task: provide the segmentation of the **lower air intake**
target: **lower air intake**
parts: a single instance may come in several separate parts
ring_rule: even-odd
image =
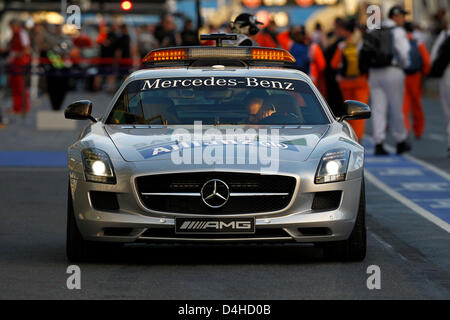
[[[312,210],[317,211],[323,211],[334,210],[338,208],[340,204],[341,200],[342,191],[327,191],[325,192],[319,192],[315,193],[314,200],[313,198]]]

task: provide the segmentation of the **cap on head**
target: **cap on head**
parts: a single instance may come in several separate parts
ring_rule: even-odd
[[[257,21],[256,17],[250,14],[246,13],[241,13],[241,14],[237,16],[234,22],[235,24],[239,23],[242,27],[249,25],[255,25],[260,24],[260,25],[264,24],[258,21]]]
[[[357,24],[356,20],[353,18],[352,18],[345,21],[343,26],[346,31],[351,32],[353,33],[356,28]]]
[[[259,30],[257,25],[260,24],[260,25],[264,24],[258,21],[257,21],[256,17],[250,14],[246,13],[242,13],[236,17],[235,21],[230,23],[231,28],[234,33],[250,35],[255,35],[257,34]]]
[[[409,13],[408,11],[405,11],[403,7],[399,5],[395,5],[397,6],[393,6],[389,11],[388,17],[391,18],[394,16],[399,15],[405,15]]]

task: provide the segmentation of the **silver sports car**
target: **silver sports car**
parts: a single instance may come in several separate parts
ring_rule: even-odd
[[[359,261],[365,258],[366,246],[364,178],[364,150],[346,119],[362,119],[370,117],[370,107],[357,101],[345,101],[346,115],[336,118],[308,76],[292,67],[294,59],[288,52],[280,49],[241,47],[221,47],[218,40],[218,47],[193,47],[160,49],[152,51],[143,59],[149,68],[135,72],[126,79],[111,101],[105,113],[98,120],[91,116],[92,103],[85,100],[70,104],[64,112],[67,119],[91,119],[78,139],[68,150],[69,179],[68,202],[67,253],[71,262],[93,257],[107,245],[138,242],[189,242],[240,243],[253,242],[312,243],[323,248],[324,255],[334,259]]]

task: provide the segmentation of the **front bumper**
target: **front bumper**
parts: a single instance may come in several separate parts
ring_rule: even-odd
[[[254,214],[256,233],[250,236],[237,235],[225,238],[218,235],[199,236],[191,235],[178,235],[174,233],[175,225],[175,217],[187,215],[152,213],[143,209],[133,188],[122,185],[107,185],[71,178],[71,189],[75,216],[79,230],[85,240],[117,242],[129,243],[139,241],[154,242],[158,241],[171,242],[270,242],[274,241],[285,242],[317,242],[347,240],[354,226],[358,210],[361,185],[361,178],[341,182],[319,185],[312,183],[303,183],[296,191],[295,197],[289,206],[280,212],[264,214]],[[342,191],[341,201],[337,209],[326,211],[315,211],[311,210],[314,193],[322,191]],[[94,209],[89,195],[89,191],[107,191],[116,193],[120,207],[117,211],[104,211]],[[226,215],[226,217],[249,217],[248,213],[243,215]],[[188,215],[192,217],[225,217],[206,215]]]

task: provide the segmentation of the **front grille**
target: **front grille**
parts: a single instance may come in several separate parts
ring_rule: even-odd
[[[223,239],[244,238],[248,239],[265,238],[278,238],[285,239],[290,236],[284,229],[278,228],[257,228],[254,234],[225,234],[221,233],[213,234],[177,234],[173,228],[149,228],[139,237],[144,238],[159,238],[163,239],[168,238],[181,238],[186,239],[190,238],[195,239]]]
[[[166,212],[192,214],[237,214],[271,212],[283,209],[289,204],[295,189],[296,181],[295,177],[276,175],[266,175],[247,173],[213,172],[199,172],[195,173],[185,173],[143,176],[136,179],[137,190],[144,205],[151,210]],[[228,184],[230,196],[226,204],[219,208],[211,208],[204,203],[200,194],[203,185],[213,179],[218,179]],[[142,195],[148,192],[152,195]]]

